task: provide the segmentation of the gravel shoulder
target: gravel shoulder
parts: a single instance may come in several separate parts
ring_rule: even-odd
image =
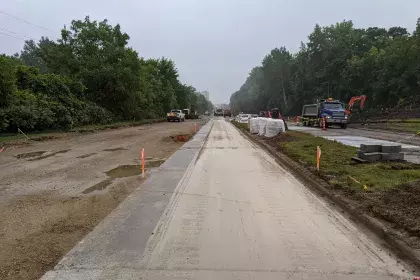
[[[60,139],[9,147],[0,154],[0,231],[0,279],[37,279],[54,266],[62,256],[66,253],[145,180],[140,176],[140,150],[145,147],[146,159],[146,171],[151,172],[183,144],[173,137],[177,135],[192,135],[194,128],[193,122],[186,121],[185,123],[160,123],[98,132],[90,134],[72,134]],[[206,120],[196,120],[200,127]]]

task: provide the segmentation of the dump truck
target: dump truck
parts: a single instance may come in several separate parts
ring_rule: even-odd
[[[326,126],[334,125],[338,125],[344,129],[347,127],[348,120],[347,119],[348,117],[345,111],[343,104],[339,101],[332,98],[326,99],[320,99],[314,104],[303,105],[302,116],[302,122],[304,126],[312,126],[317,125],[322,128],[322,119],[325,118],[326,122]]]
[[[224,114],[224,113],[223,109],[219,108],[220,109],[216,109],[214,112],[214,116],[223,116]]]
[[[227,109],[223,110],[223,116],[227,117],[231,117],[232,115],[231,110],[230,109]]]

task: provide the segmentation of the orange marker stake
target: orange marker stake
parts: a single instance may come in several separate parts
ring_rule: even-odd
[[[144,148],[141,149],[141,154],[142,170],[142,176],[144,179],[145,175],[145,157]]]
[[[198,132],[197,131],[197,125],[194,121],[194,133]]]
[[[326,129],[326,119],[324,116],[322,119],[322,130],[325,131]]]
[[[321,154],[321,150],[319,146],[317,146],[316,157],[316,167],[318,172],[320,168],[320,160]]]

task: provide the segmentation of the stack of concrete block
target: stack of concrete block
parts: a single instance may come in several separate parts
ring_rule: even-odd
[[[366,144],[361,144],[360,149],[357,153],[357,157],[363,160],[371,162],[386,161],[404,161],[404,153],[400,152],[402,151],[401,145],[388,145]]]

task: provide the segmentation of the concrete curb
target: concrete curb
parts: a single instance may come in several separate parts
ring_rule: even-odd
[[[179,149],[154,172],[113,211],[65,255],[53,269],[44,274],[41,280],[76,279],[85,279],[87,274],[89,279],[102,279],[101,270],[112,268],[117,271],[127,266],[137,266],[143,262],[143,258],[146,253],[145,250],[155,233],[156,228],[166,211],[167,207],[177,195],[177,189],[187,178],[206,142],[212,128],[213,122],[211,121],[205,124],[194,136],[190,141],[186,143]]]
[[[254,137],[248,132],[234,126],[238,131],[248,139],[261,147],[276,159],[278,163],[289,171],[298,179],[311,189],[329,200],[329,202],[337,206],[343,210],[349,215],[351,219],[363,225],[375,235],[385,241],[388,246],[402,259],[417,267],[418,271],[420,271],[420,253],[407,246],[402,240],[398,239],[392,235],[392,231],[375,219],[371,217],[349,204],[341,195],[332,193],[327,189],[328,183],[313,174],[289,157],[275,150],[275,149],[264,142]]]

